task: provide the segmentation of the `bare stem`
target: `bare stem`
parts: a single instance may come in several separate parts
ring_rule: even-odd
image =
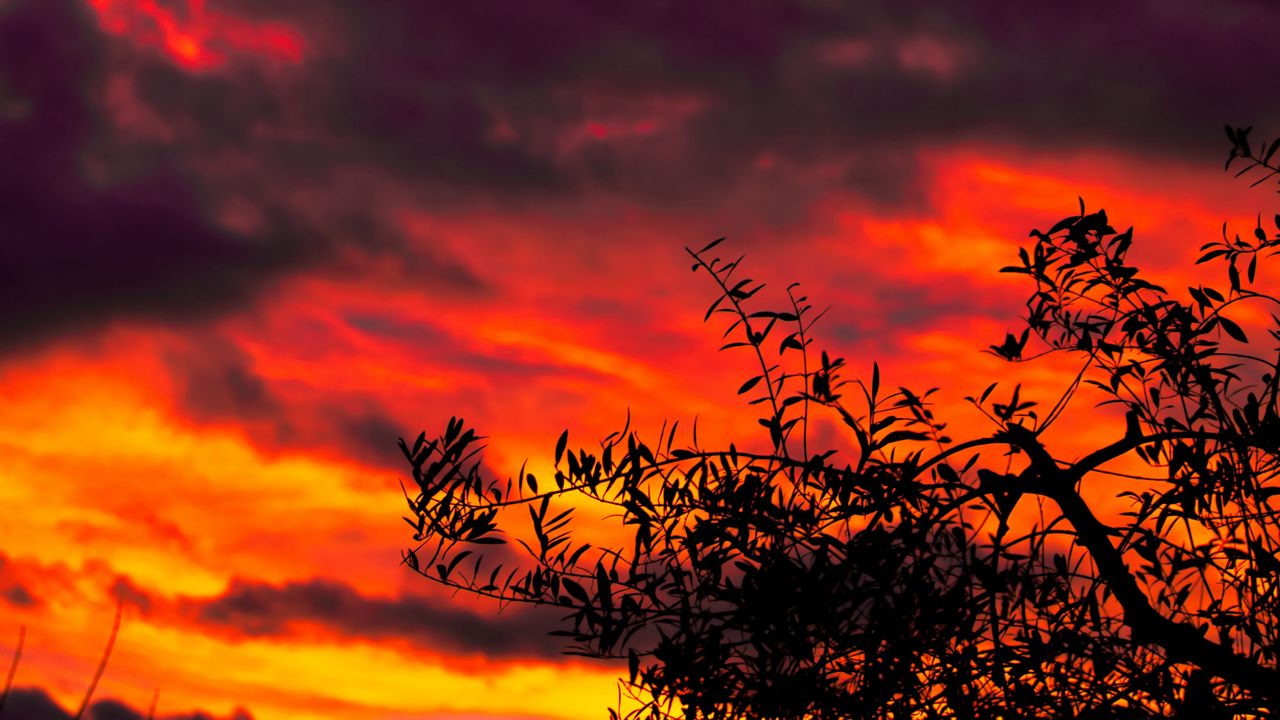
[[[25,639],[26,630],[25,626],[20,626],[18,640],[7,676],[3,691],[0,695],[0,715],[2,715],[5,702],[10,692],[17,667],[20,661],[22,651]]]
[[[81,720],[91,700],[92,696],[109,660],[120,627],[123,607],[123,599],[117,601],[116,613],[108,640],[101,659],[83,699],[78,711],[75,716],[75,720]]]

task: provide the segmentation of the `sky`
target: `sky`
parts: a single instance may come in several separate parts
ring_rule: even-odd
[[[683,254],[718,237],[775,296],[793,280],[827,313],[817,339],[862,375],[878,360],[888,383],[940,388],[939,403],[956,428],[979,427],[960,399],[1010,371],[983,349],[1017,326],[1027,288],[997,268],[1013,262],[1029,231],[1076,212],[1078,199],[1137,229],[1133,255],[1171,289],[1195,282],[1197,247],[1277,209],[1274,187],[1251,189],[1223,173],[1226,122],[1280,135],[1273,71],[1280,66],[1280,8],[1268,0],[1121,2],[692,2],[217,0],[0,0],[0,503],[0,658],[8,658],[27,629],[7,712],[14,718],[65,718],[79,705],[121,603],[121,632],[95,695],[97,719],[143,717],[158,690],[157,717],[280,720],[599,718],[615,702],[623,667],[564,656],[551,636],[558,615],[505,610],[448,594],[402,567],[401,481],[409,478],[395,439],[439,432],[455,414],[490,437],[485,467],[500,475],[549,464],[561,429],[585,447],[624,423],[655,434],[663,420],[697,420],[703,437],[737,439],[760,431],[734,392],[750,371],[749,358],[718,353],[719,330],[702,322],[714,290]],[[1051,361],[1023,372],[1028,389],[1048,398],[1070,370]],[[1107,430],[1096,416],[1059,427],[1066,444]]]

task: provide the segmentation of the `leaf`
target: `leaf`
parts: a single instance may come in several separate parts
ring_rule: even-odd
[[[955,484],[960,482],[960,475],[949,464],[943,463],[938,465],[938,475],[947,482]]]
[[[469,550],[464,550],[456,555],[446,568],[446,574],[451,573],[464,559],[473,554],[473,551]]]
[[[1240,327],[1234,322],[1223,316],[1218,316],[1217,318],[1220,326],[1229,336],[1238,341],[1244,343],[1248,342],[1247,337]]]
[[[1065,577],[1069,575],[1069,571],[1066,559],[1061,553],[1054,553],[1052,560],[1056,572],[1061,576]]]
[[[611,580],[606,569],[602,563],[597,563],[596,574],[596,584],[597,596],[602,607],[607,609],[612,607],[612,587]]]
[[[882,446],[887,446],[902,441],[913,441],[928,440],[929,436],[922,432],[907,430],[896,430],[887,434],[879,441]]]
[[[981,394],[978,400],[978,404],[984,403],[998,385],[996,381],[987,386]]]
[[[1228,250],[1223,248],[1219,248],[1206,253],[1199,258],[1196,262],[1196,264],[1202,264],[1214,258],[1228,254]]]
[[[555,464],[559,464],[567,446],[568,432],[566,428],[562,433],[557,441],[555,451]]]
[[[587,550],[592,546],[585,543],[579,547],[571,554],[566,562],[566,567],[573,567]]]
[[[704,316],[704,322],[707,322],[723,300],[727,296],[721,295],[709,306]]]
[[[737,392],[738,396],[749,391],[759,383],[763,379],[763,375],[758,375],[749,379],[741,385]]]
[[[585,589],[576,581],[568,577],[562,578],[562,586],[571,596],[585,604],[589,602],[589,596]]]
[[[713,241],[708,244],[698,251],[698,254],[702,254],[715,247],[721,243],[727,238],[721,237]]]
[[[1074,225],[1080,218],[1084,216],[1084,206],[1082,198],[1079,198],[1080,204],[1080,215],[1068,217],[1061,220],[1054,224],[1048,232],[1047,235],[1053,235]]]

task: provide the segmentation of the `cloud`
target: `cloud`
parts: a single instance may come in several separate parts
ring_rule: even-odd
[[[40,569],[30,562],[16,562],[0,552],[0,601],[18,609],[28,609],[41,605],[41,599],[36,595],[31,586],[31,576]]]
[[[337,424],[335,441],[339,443],[348,457],[375,467],[393,469],[398,473],[404,470],[405,460],[397,445],[397,438],[412,434],[404,425],[377,413],[371,413],[344,417]]]
[[[281,640],[322,637],[340,641],[385,643],[419,652],[452,656],[481,655],[492,658],[561,658],[564,645],[547,633],[560,628],[559,613],[555,608],[510,608],[500,613],[473,612],[447,598],[408,595],[396,598],[368,596],[343,583],[321,579],[273,584],[243,579],[233,580],[222,594],[213,597],[181,596],[172,599],[154,595],[121,576],[110,589],[113,596],[140,610],[148,622],[199,628],[203,632],[236,640],[269,638]]]
[[[7,165],[0,179],[0,238],[0,350],[19,348],[62,335],[95,330],[120,319],[181,323],[200,321],[248,304],[270,283],[292,272],[333,266],[338,261],[358,270],[371,254],[394,251],[399,241],[364,194],[347,203],[334,203],[318,188],[289,175],[288,146],[239,164],[228,149],[240,142],[252,153],[259,150],[243,119],[255,118],[271,131],[303,130],[271,119],[273,88],[253,85],[254,69],[228,65],[237,75],[194,75],[103,39],[84,3],[77,0],[16,0],[0,8],[0,153]],[[479,285],[466,269],[441,254],[419,253],[403,263],[416,282],[438,277],[446,287],[473,292]],[[237,123],[218,124],[215,106],[236,113]],[[342,162],[333,156],[318,162],[326,166]]]
[[[188,2],[184,12],[152,2],[139,3],[128,0],[96,0],[93,5],[102,26],[111,33],[125,36],[145,47],[157,49],[185,68],[192,70],[205,70],[221,66],[229,60],[229,55],[256,55],[294,63],[301,62],[304,52],[302,39],[289,27],[271,23],[251,23],[235,16],[208,10],[203,2]]]
[[[11,346],[102,323],[118,314],[162,318],[212,311],[247,294],[263,275],[278,267],[288,256],[274,248],[253,243],[215,226],[200,200],[198,189],[179,166],[161,161],[140,169],[133,176],[99,182],[85,165],[84,152],[100,128],[92,98],[102,73],[103,47],[79,3],[62,0],[19,0],[0,9],[0,83],[8,109],[0,119],[0,153],[7,165],[0,179],[0,194],[6,210],[0,215],[0,328],[0,346]]]
[[[1,150],[10,163],[0,190],[9,208],[0,223],[6,249],[0,259],[0,347],[14,347],[123,320],[198,321],[251,303],[271,282],[298,272],[371,273],[370,257],[398,257],[406,280],[470,293],[488,289],[478,275],[439,244],[407,245],[391,215],[406,205],[446,214],[486,208],[513,216],[552,208],[572,213],[603,195],[622,197],[635,207],[768,221],[778,207],[804,208],[831,189],[846,188],[880,212],[923,210],[920,157],[945,144],[969,142],[1063,149],[1110,148],[1143,156],[1217,160],[1221,123],[1280,121],[1280,105],[1233,58],[1264,68],[1280,62],[1280,50],[1261,29],[1280,26],[1280,11],[1244,0],[1207,10],[1194,3],[1058,4],[1031,15],[1011,6],[916,8],[898,4],[744,3],[732,13],[686,3],[598,4],[563,1],[527,8],[501,3],[450,5],[315,2],[227,3],[204,35],[219,61],[206,66],[183,61],[157,24],[133,19],[113,31],[76,0],[14,0],[0,12]],[[270,53],[272,32],[293,38],[297,53]]]
[[[324,578],[275,584],[242,578],[233,579],[219,595],[162,595],[105,566],[96,570],[98,587],[105,586],[108,597],[125,604],[150,624],[176,626],[234,640],[257,639],[324,639],[351,642],[385,643],[414,652],[453,656],[541,659],[561,658],[564,644],[547,633],[562,628],[560,609],[512,607],[496,614],[488,604],[474,611],[446,595],[407,594],[397,597],[367,595],[345,583]],[[88,571],[75,572],[61,565],[44,565],[28,562],[25,570],[0,553],[0,593],[26,586],[16,583],[15,567],[33,578],[45,577],[46,583],[62,582],[67,575],[84,576]],[[501,548],[488,559],[502,561],[507,554]]]
[[[38,604],[38,600],[34,597],[26,587],[22,585],[14,584],[0,589],[0,596],[11,605],[18,607],[30,607]]]
[[[749,176],[761,151],[812,163],[845,155],[856,167],[873,151],[905,157],[939,144],[967,140],[1059,147],[1105,147],[1152,155],[1220,154],[1217,132],[1225,118],[1276,116],[1277,105],[1229,60],[1244,51],[1262,68],[1280,54],[1255,28],[1276,24],[1278,13],[1254,2],[1203,10],[1192,3],[1060,5],[1031,15],[1011,6],[927,8],[873,2],[850,6],[809,2],[740,4],[731,14],[713,8],[657,2],[621,7],[562,2],[527,9],[478,3],[445,8],[413,5],[350,6],[341,17],[351,33],[340,62],[325,67],[333,82],[312,99],[330,134],[350,138],[365,160],[427,183],[446,178],[479,194],[513,195],[525,190],[579,193],[601,188],[641,197],[697,198]],[[910,164],[881,163],[892,184],[913,171]],[[832,47],[861,48],[852,62],[832,62]]]
[[[279,402],[267,386],[267,381],[255,372],[251,360],[236,344],[208,332],[169,350],[167,365],[178,380],[180,403],[194,418],[203,421],[212,421],[233,419],[243,423],[279,412]]]
[[[339,638],[361,641],[404,643],[420,651],[453,655],[481,654],[492,657],[559,658],[562,646],[546,633],[558,627],[556,610],[547,608],[536,611],[514,608],[493,616],[474,613],[444,599],[411,596],[388,598],[365,596],[346,585],[324,579],[274,585],[246,580],[235,580],[221,596],[209,598],[182,597],[174,605],[177,616],[213,631],[241,637],[293,637],[310,625]]]
[[[168,339],[164,362],[174,383],[173,405],[182,416],[202,425],[230,425],[245,433],[261,450],[329,453],[373,467],[401,471],[405,465],[395,440],[410,431],[370,398],[346,396],[298,379],[264,377],[251,357],[235,341],[212,330],[205,332],[192,331]]]
[[[1279,106],[1234,69],[1228,49],[1244,47],[1263,65],[1280,52],[1246,28],[1276,23],[1276,12],[1243,2],[1206,16],[1192,4],[1063,5],[1029,16],[1013,8],[985,6],[978,12],[949,6],[921,11],[893,4],[829,5],[813,2],[743,3],[732,12],[664,2],[626,6],[557,2],[525,8],[486,3],[442,7],[408,4],[276,3],[270,12],[324,39],[296,72],[277,74],[236,71],[192,73],[151,56],[136,60],[138,101],[182,130],[185,143],[215,151],[252,148],[260,169],[275,179],[333,178],[362,172],[398,183],[419,202],[438,209],[497,201],[507,208],[528,208],[600,192],[616,193],[646,202],[706,207],[735,183],[770,181],[759,165],[762,155],[797,166],[842,163],[853,186],[903,207],[921,200],[909,190],[918,169],[912,157],[937,145],[960,141],[1013,143],[1036,147],[1108,147],[1146,154],[1221,154],[1217,134],[1223,120],[1274,117]],[[793,186],[785,190],[801,203],[815,187]],[[245,2],[238,10],[250,18],[257,9]]]
[[[492,387],[528,388],[533,385],[583,381],[604,382],[608,378],[596,368],[581,366],[542,353],[489,342],[464,323],[454,328],[428,317],[406,317],[392,307],[347,310],[342,297],[330,297],[330,306],[318,311],[304,298],[277,305],[278,328],[271,322],[196,329],[154,335],[172,389],[167,395],[176,416],[195,425],[233,428],[265,453],[295,452],[348,461],[401,475],[407,467],[395,441],[402,436],[415,437],[423,424],[423,407],[433,414],[444,408],[474,401]],[[428,424],[445,420],[428,415]]]

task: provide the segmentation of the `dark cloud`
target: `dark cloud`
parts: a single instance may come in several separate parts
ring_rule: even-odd
[[[251,359],[235,344],[213,334],[206,333],[190,337],[181,347],[174,348],[168,353],[167,362],[170,370],[179,381],[181,405],[196,419],[203,421],[214,421],[231,419],[246,421],[279,413],[279,401],[270,391],[265,380],[254,370]]]
[[[119,602],[139,609],[143,615],[150,613],[153,607],[153,602],[148,592],[137,585],[126,576],[121,575],[117,577],[108,590],[111,597]]]
[[[379,414],[361,414],[349,417],[343,416],[338,422],[336,441],[340,443],[347,456],[374,467],[390,469],[400,472],[405,469],[405,460],[397,444],[397,438],[409,434],[409,430],[391,419]]]
[[[18,608],[30,608],[40,604],[40,599],[29,589],[25,573],[12,560],[0,552],[0,600]]]
[[[1006,4],[827,3],[810,0],[736,3],[730,12],[717,4],[662,2],[626,4],[564,0],[533,5],[481,2],[440,6],[417,3],[279,2],[230,5],[242,13],[289,20],[323,42],[314,44],[300,74],[283,81],[242,74],[194,76],[152,60],[139,75],[141,98],[177,126],[191,128],[191,145],[254,147],[273,178],[302,172],[322,179],[358,167],[394,179],[434,209],[492,203],[511,211],[601,191],[663,206],[700,207],[712,214],[737,182],[755,183],[800,205],[824,188],[772,178],[758,170],[762,153],[799,168],[816,163],[844,163],[846,182],[878,206],[897,210],[922,204],[916,156],[955,141],[1009,143],[1036,148],[1110,148],[1152,156],[1175,156],[1208,162],[1222,154],[1222,123],[1280,121],[1280,103],[1257,87],[1280,53],[1270,38],[1280,29],[1280,9],[1257,2],[1068,3],[1035,8]],[[273,126],[266,144],[248,129]]]
[[[6,587],[0,588],[0,596],[11,605],[18,607],[30,607],[39,604],[37,600],[24,585],[13,584]]]
[[[609,166],[613,154],[604,143],[585,143],[586,168],[597,167],[596,177],[581,177],[556,150],[565,133],[590,121],[611,121],[611,113],[634,110],[618,100],[630,95],[659,99],[691,88],[719,93],[744,83],[768,83],[779,52],[806,23],[808,14],[780,3],[742,2],[731,12],[700,3],[591,3],[564,0],[533,5],[487,2],[432,8],[408,2],[359,8],[351,17],[353,58],[340,66],[331,114],[338,132],[367,140],[370,151],[414,162],[413,173],[485,181],[484,191],[517,189],[518,184],[539,189],[579,189],[608,180],[626,187],[625,172],[641,169],[625,161]],[[505,119],[517,135],[505,141],[498,130]]]
[[[243,305],[275,278],[305,268],[370,273],[358,258],[372,254],[401,257],[404,279],[463,293],[488,291],[479,275],[439,246],[408,247],[393,216],[396,207],[417,206],[433,211],[571,209],[598,193],[614,194],[658,210],[697,210],[710,217],[759,216],[780,204],[799,208],[840,182],[883,211],[925,209],[918,159],[957,140],[1019,145],[1035,149],[1102,148],[1209,163],[1223,154],[1222,123],[1280,124],[1280,101],[1264,89],[1269,69],[1280,63],[1280,8],[1263,2],[1058,3],[1029,10],[1016,4],[833,3],[816,0],[714,4],[673,2],[425,3],[227,2],[222,11],[295,25],[304,39],[304,62],[283,68],[233,60],[212,71],[192,73],[121,37],[104,38],[78,0],[13,0],[0,9],[0,151],[8,164],[0,182],[0,345],[13,346],[126,318],[188,320]],[[160,129],[139,131],[140,115]]]
[[[100,323],[118,314],[169,317],[212,309],[249,291],[259,278],[282,260],[280,253],[228,233],[211,224],[196,187],[182,167],[158,162],[130,177],[98,182],[85,165],[83,153],[98,131],[99,117],[92,100],[102,74],[102,44],[81,3],[64,0],[19,0],[0,9],[0,82],[7,110],[0,122],[0,155],[7,165],[0,178],[0,316],[0,345],[13,345]]]
[[[70,720],[73,716],[71,712],[63,708],[42,688],[15,688],[5,697],[4,708],[6,716],[26,720]],[[93,702],[84,715],[89,720],[144,720],[146,713],[114,700],[106,699]],[[174,714],[162,713],[157,715],[158,720],[217,720],[215,716],[198,711],[184,714]],[[245,709],[236,709],[226,720],[253,720],[253,716]]]
[[[558,657],[563,647],[546,633],[557,628],[559,613],[550,608],[511,608],[499,614],[475,614],[444,599],[421,597],[382,598],[365,596],[346,585],[323,580],[293,582],[278,586],[238,579],[222,595],[212,598],[180,598],[175,605],[177,616],[210,629],[242,637],[289,637],[311,624],[337,636],[352,640],[397,641],[425,651],[454,655],[482,654],[494,657]]]
[[[6,164],[0,180],[0,350],[28,345],[57,335],[96,329],[118,318],[169,321],[199,320],[246,303],[267,284],[287,272],[342,262],[357,267],[365,254],[393,250],[401,242],[370,207],[338,207],[326,212],[305,212],[306,197],[290,205],[279,197],[300,191],[296,179],[273,194],[264,189],[291,178],[282,171],[297,148],[278,142],[267,155],[240,162],[228,149],[240,145],[250,154],[257,149],[248,128],[297,129],[275,116],[271,90],[214,74],[191,76],[155,60],[130,68],[100,34],[85,3],[75,0],[16,0],[0,7],[0,156]],[[474,291],[480,282],[453,259],[426,253],[405,263],[415,282],[443,277],[445,286]],[[140,112],[154,115],[163,127],[164,141],[134,138],[118,116]],[[122,73],[137,73],[128,83],[171,90],[147,95],[148,108],[118,107],[137,100],[112,96]],[[214,123],[219,111],[239,113],[240,123]],[[203,94],[175,91],[186,86],[215,88]]]
[[[832,302],[846,312],[826,314],[816,326],[812,334],[824,342],[833,342],[844,348],[856,348],[872,357],[883,357],[915,352],[910,348],[923,330],[933,329],[945,331],[968,327],[974,320],[988,320],[1004,323],[1012,322],[1026,297],[1023,289],[1009,285],[1001,286],[977,285],[964,275],[947,276],[934,273],[923,273],[918,277],[903,276],[902,272],[911,268],[906,261],[893,272],[853,274],[860,262],[851,259],[849,272],[836,272],[826,281],[832,287],[857,289]],[[973,337],[972,351],[976,354],[997,338]]]
[[[408,431],[368,399],[350,399],[355,408],[344,406],[343,399],[320,393],[300,393],[296,384],[284,393],[269,380],[258,373],[251,358],[233,342],[213,332],[193,332],[182,338],[175,338],[166,355],[166,363],[177,389],[173,402],[183,414],[200,423],[231,423],[240,428],[260,447],[271,450],[289,448],[336,452],[342,457],[380,468],[402,470],[403,460],[395,440]]]
[[[928,206],[927,189],[920,175],[918,160],[913,153],[872,152],[850,161],[848,168],[841,179],[844,185],[865,199],[872,207],[889,211],[907,207],[924,208]]]

